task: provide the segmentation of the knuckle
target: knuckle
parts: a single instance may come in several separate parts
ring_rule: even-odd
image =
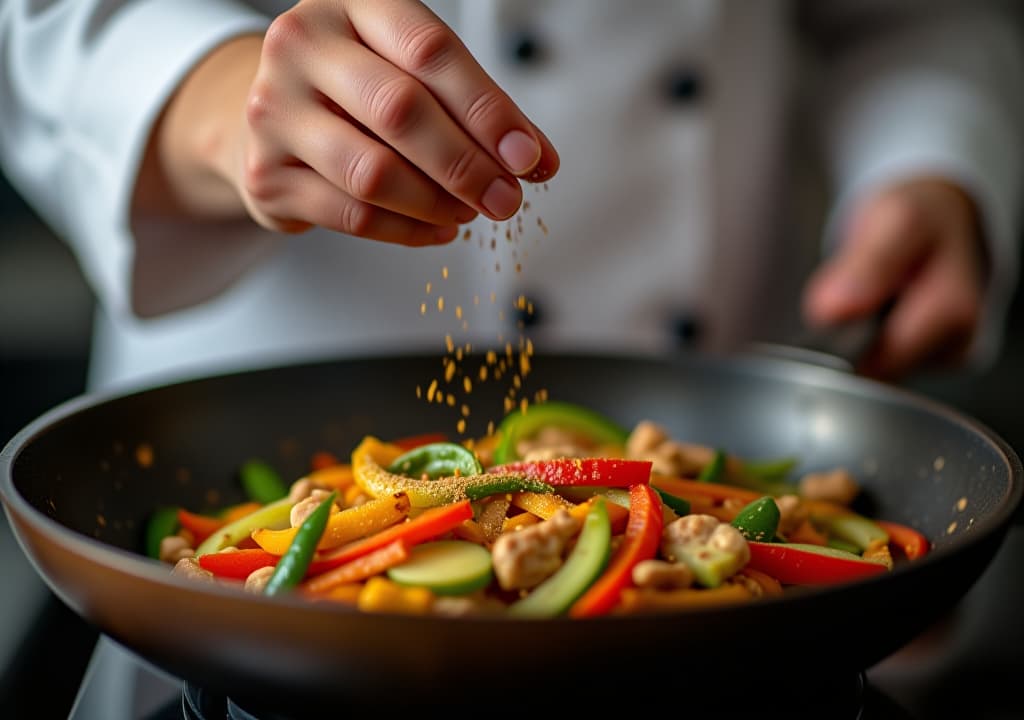
[[[273,164],[260,156],[252,155],[246,159],[242,173],[242,181],[245,192],[256,202],[265,203],[275,200],[279,195],[279,189],[273,179],[275,169]]]
[[[271,58],[281,57],[289,55],[297,48],[307,42],[309,33],[305,22],[298,12],[288,11],[277,16],[270,24],[264,36],[263,49],[264,55]]]
[[[421,87],[413,78],[406,76],[397,76],[369,86],[367,104],[376,129],[386,136],[399,136],[403,134],[417,122],[421,111]]]
[[[470,186],[473,170],[480,153],[475,147],[470,146],[461,151],[445,169],[444,180],[445,187],[452,189],[455,194],[466,194]]]
[[[264,128],[273,116],[275,103],[275,94],[270,84],[259,79],[253,85],[247,97],[245,107],[245,117],[249,126],[254,129]]]
[[[400,34],[399,41],[403,66],[411,72],[432,74],[442,70],[449,62],[457,43],[454,34],[444,25],[434,21],[409,23]]]
[[[373,202],[379,199],[391,173],[394,164],[390,155],[384,151],[374,150],[366,150],[356,155],[345,169],[344,180],[347,192],[357,199],[368,202]]]
[[[372,229],[375,212],[375,208],[368,204],[354,199],[349,202],[343,203],[338,212],[338,229],[345,233],[359,237],[367,237]]]
[[[495,89],[485,89],[474,95],[466,105],[465,116],[465,121],[468,127],[485,127],[491,124],[491,119],[502,114],[505,109],[505,99],[500,92]]]

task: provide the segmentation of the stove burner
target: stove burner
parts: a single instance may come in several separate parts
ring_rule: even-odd
[[[789,720],[890,720],[914,720],[906,711],[869,684],[864,673],[859,673],[841,682],[818,684],[802,695],[801,699],[779,704],[779,717],[785,717]],[[304,720],[252,707],[247,708],[226,697],[189,682],[184,682],[181,697],[181,717],[186,720]],[[738,701],[728,695],[716,693],[716,707],[707,710],[737,709]],[[685,700],[679,700],[678,692],[669,692],[665,699],[674,694],[673,703],[684,702],[689,710],[693,710],[693,693],[689,693]],[[583,709],[579,695],[574,694],[572,704],[574,715]],[[774,717],[769,708],[762,708],[756,713],[764,717]],[[765,695],[776,701],[778,696]]]

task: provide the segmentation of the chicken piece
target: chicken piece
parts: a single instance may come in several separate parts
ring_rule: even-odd
[[[580,529],[581,523],[566,510],[560,509],[548,520],[499,536],[491,550],[495,575],[502,589],[530,589],[539,584],[557,570],[563,562],[562,556],[568,542]]]
[[[667,561],[655,559],[648,559],[640,562],[635,565],[632,572],[632,581],[637,588],[646,589],[666,590],[685,589],[692,585],[694,578],[692,571],[684,563]]]
[[[313,489],[309,496],[295,504],[292,508],[290,514],[290,523],[292,527],[299,527],[304,521],[331,493],[323,489]],[[337,509],[336,503],[332,511]]]
[[[194,557],[187,557],[177,561],[172,571],[173,574],[192,579],[208,582],[214,582],[215,578],[214,574],[200,566],[198,560]]]
[[[800,497],[796,495],[789,494],[774,498],[780,514],[780,519],[778,529],[778,533],[785,536],[791,533],[805,521],[809,515],[807,509],[802,503]]]
[[[276,568],[272,566],[256,569],[245,579],[244,590],[256,594],[262,594],[271,577],[272,577]]]
[[[850,472],[844,468],[837,468],[830,471],[806,474],[801,479],[799,485],[800,496],[816,500],[825,500],[848,506],[860,492],[860,488]]]
[[[750,551],[746,540],[738,529],[709,515],[701,514],[691,514],[674,521],[664,528],[661,548],[663,556],[670,561],[679,561],[685,563],[693,573],[698,583],[706,587],[716,587],[737,572],[749,561]]]
[[[161,561],[173,564],[184,558],[191,558],[194,554],[194,549],[190,544],[188,539],[180,535],[170,535],[161,540],[159,551],[159,558]]]

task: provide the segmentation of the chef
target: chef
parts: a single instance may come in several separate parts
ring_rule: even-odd
[[[998,350],[1004,312],[1015,283],[1021,206],[1024,63],[1019,18],[1011,2],[788,2],[567,0],[361,1],[249,2],[229,0],[8,2],[0,6],[0,49],[7,79],[0,86],[0,147],[7,176],[76,252],[98,298],[89,386],[95,389],[315,357],[447,349],[453,341],[479,350],[528,337],[538,350],[733,351],[753,341],[795,342],[806,329],[878,318],[879,330],[861,368],[868,373],[894,379],[931,364],[986,363]]]

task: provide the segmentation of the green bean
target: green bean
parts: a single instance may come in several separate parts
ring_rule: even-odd
[[[160,556],[160,547],[163,539],[175,533],[179,527],[178,516],[178,508],[171,506],[163,506],[156,509],[148,519],[145,532],[145,545],[147,555],[158,560]]]
[[[516,492],[525,492],[548,493],[554,492],[554,488],[548,484],[532,478],[511,476],[509,477],[500,477],[492,481],[474,485],[468,484],[465,489],[466,496],[471,500],[477,500],[491,495]]]
[[[272,575],[264,589],[264,594],[272,596],[278,595],[295,587],[303,578],[307,570],[328,522],[332,506],[337,496],[337,491],[333,491],[305,520],[299,527],[294,539],[278,562]]]

